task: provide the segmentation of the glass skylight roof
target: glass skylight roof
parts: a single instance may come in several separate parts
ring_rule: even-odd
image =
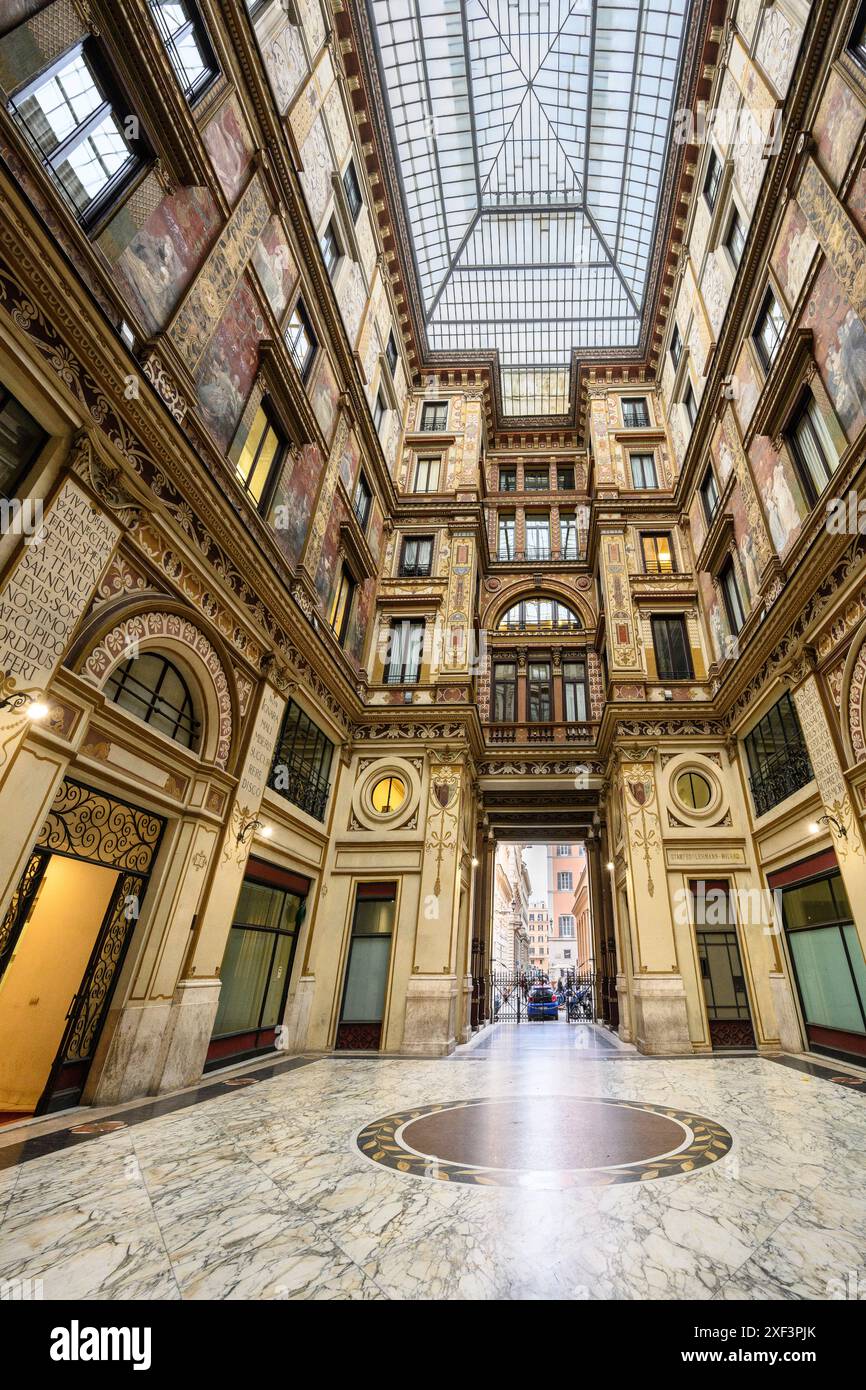
[[[564,410],[571,350],[637,346],[689,0],[406,0],[367,0],[396,147],[431,351],[498,348],[503,374],[503,404],[512,413],[537,413]]]

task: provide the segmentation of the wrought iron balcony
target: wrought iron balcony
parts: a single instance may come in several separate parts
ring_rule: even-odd
[[[805,744],[790,746],[766,761],[761,768],[751,775],[749,781],[756,814],[761,816],[812,781],[814,776],[812,767]]]
[[[273,766],[267,785],[287,800],[319,821],[324,821],[330,790],[330,783],[314,775],[307,766],[293,765],[276,761]]]
[[[567,721],[561,723],[527,721],[520,723],[487,723],[486,730],[488,741],[492,744],[560,744],[591,743],[595,741],[598,726],[590,722]]]

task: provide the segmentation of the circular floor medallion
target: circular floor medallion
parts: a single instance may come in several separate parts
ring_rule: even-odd
[[[686,1174],[718,1161],[730,1150],[733,1140],[728,1131],[712,1120],[686,1112],[642,1102],[602,1098],[532,1096],[447,1102],[397,1112],[372,1122],[358,1135],[358,1147],[373,1162],[406,1173],[434,1180],[498,1186],[599,1186],[651,1180]]]

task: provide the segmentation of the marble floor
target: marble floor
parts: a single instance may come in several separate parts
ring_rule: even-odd
[[[828,1299],[866,1285],[866,1096],[826,1078],[754,1056],[672,1059],[639,1057],[593,1026],[499,1025],[447,1060],[329,1057],[232,1089],[182,1110],[109,1131],[75,1146],[0,1170],[0,1288],[34,1280],[45,1298],[238,1299]],[[408,1137],[419,1111],[420,1158],[440,1141],[427,1113],[444,1114],[444,1145],[472,1178],[454,1180],[454,1167],[419,1159]],[[490,1118],[490,1143],[467,1131],[464,1101]],[[396,1146],[364,1147],[364,1134],[388,1116]],[[682,1159],[701,1132],[710,1137],[704,1166]],[[610,1146],[591,1133],[596,1117],[616,1117]],[[509,1174],[506,1184],[484,1178],[486,1163]],[[543,1127],[558,1127],[547,1163]],[[529,1123],[543,1135],[527,1142]],[[509,1150],[508,1128],[521,1142]],[[402,1144],[415,1158],[404,1164]]]

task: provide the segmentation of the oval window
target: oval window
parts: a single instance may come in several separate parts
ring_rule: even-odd
[[[406,786],[400,778],[395,776],[381,778],[374,786],[371,793],[371,803],[375,811],[379,814],[386,815],[397,811],[406,798]]]
[[[710,803],[712,799],[712,789],[708,780],[702,774],[692,771],[687,771],[679,775],[676,784],[676,792],[678,797],[683,804],[695,810],[705,809]]]

